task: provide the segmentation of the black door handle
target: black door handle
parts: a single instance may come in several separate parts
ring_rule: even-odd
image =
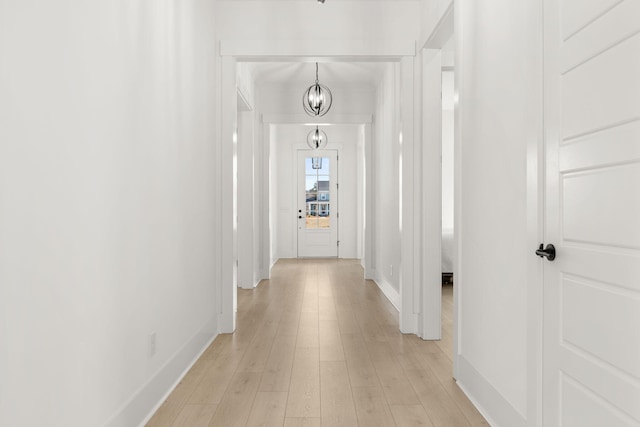
[[[298,216],[298,219],[302,219],[304,217],[302,216]]]
[[[536,251],[536,255],[542,258],[543,257],[547,257],[548,261],[552,261],[555,259],[556,255],[556,251],[554,245],[550,244],[548,244],[545,249],[543,244],[540,244],[539,248]]]

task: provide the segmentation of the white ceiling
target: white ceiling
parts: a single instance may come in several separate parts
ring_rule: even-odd
[[[380,79],[383,75],[386,64],[379,62],[326,62],[319,64],[319,81],[324,84],[337,86],[346,85],[363,85],[376,87]],[[311,62],[261,62],[257,63],[246,63],[257,84],[312,84],[315,80],[315,63]]]

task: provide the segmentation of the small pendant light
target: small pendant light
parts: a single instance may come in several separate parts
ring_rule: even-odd
[[[316,129],[311,131],[307,136],[307,143],[310,148],[315,150],[322,149],[326,146],[328,142],[328,138],[325,132],[321,130],[316,125]]]
[[[325,85],[319,83],[318,74],[318,64],[316,61],[316,78],[315,83],[310,86],[305,92],[303,96],[303,106],[305,111],[308,115],[317,117],[319,116],[323,116],[330,110],[332,103],[332,94],[329,88]]]

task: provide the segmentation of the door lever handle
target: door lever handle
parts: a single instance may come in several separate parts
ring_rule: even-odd
[[[556,255],[556,251],[554,245],[550,244],[548,244],[545,249],[544,244],[540,244],[539,248],[535,252],[537,256],[541,257],[545,257],[549,260],[547,261],[552,261],[555,259]]]

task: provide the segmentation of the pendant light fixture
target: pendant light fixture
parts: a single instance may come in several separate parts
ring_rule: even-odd
[[[313,157],[312,160],[312,169],[314,170],[318,170],[322,169],[322,157]]]
[[[303,105],[306,113],[311,116],[323,116],[330,110],[332,103],[332,94],[329,88],[325,85],[319,83],[318,72],[318,64],[316,61],[316,78],[315,83],[310,86],[305,92],[303,96]]]
[[[328,138],[325,132],[321,130],[316,125],[316,129],[311,131],[307,136],[307,143],[310,148],[314,150],[322,149],[326,146],[328,142]]]

